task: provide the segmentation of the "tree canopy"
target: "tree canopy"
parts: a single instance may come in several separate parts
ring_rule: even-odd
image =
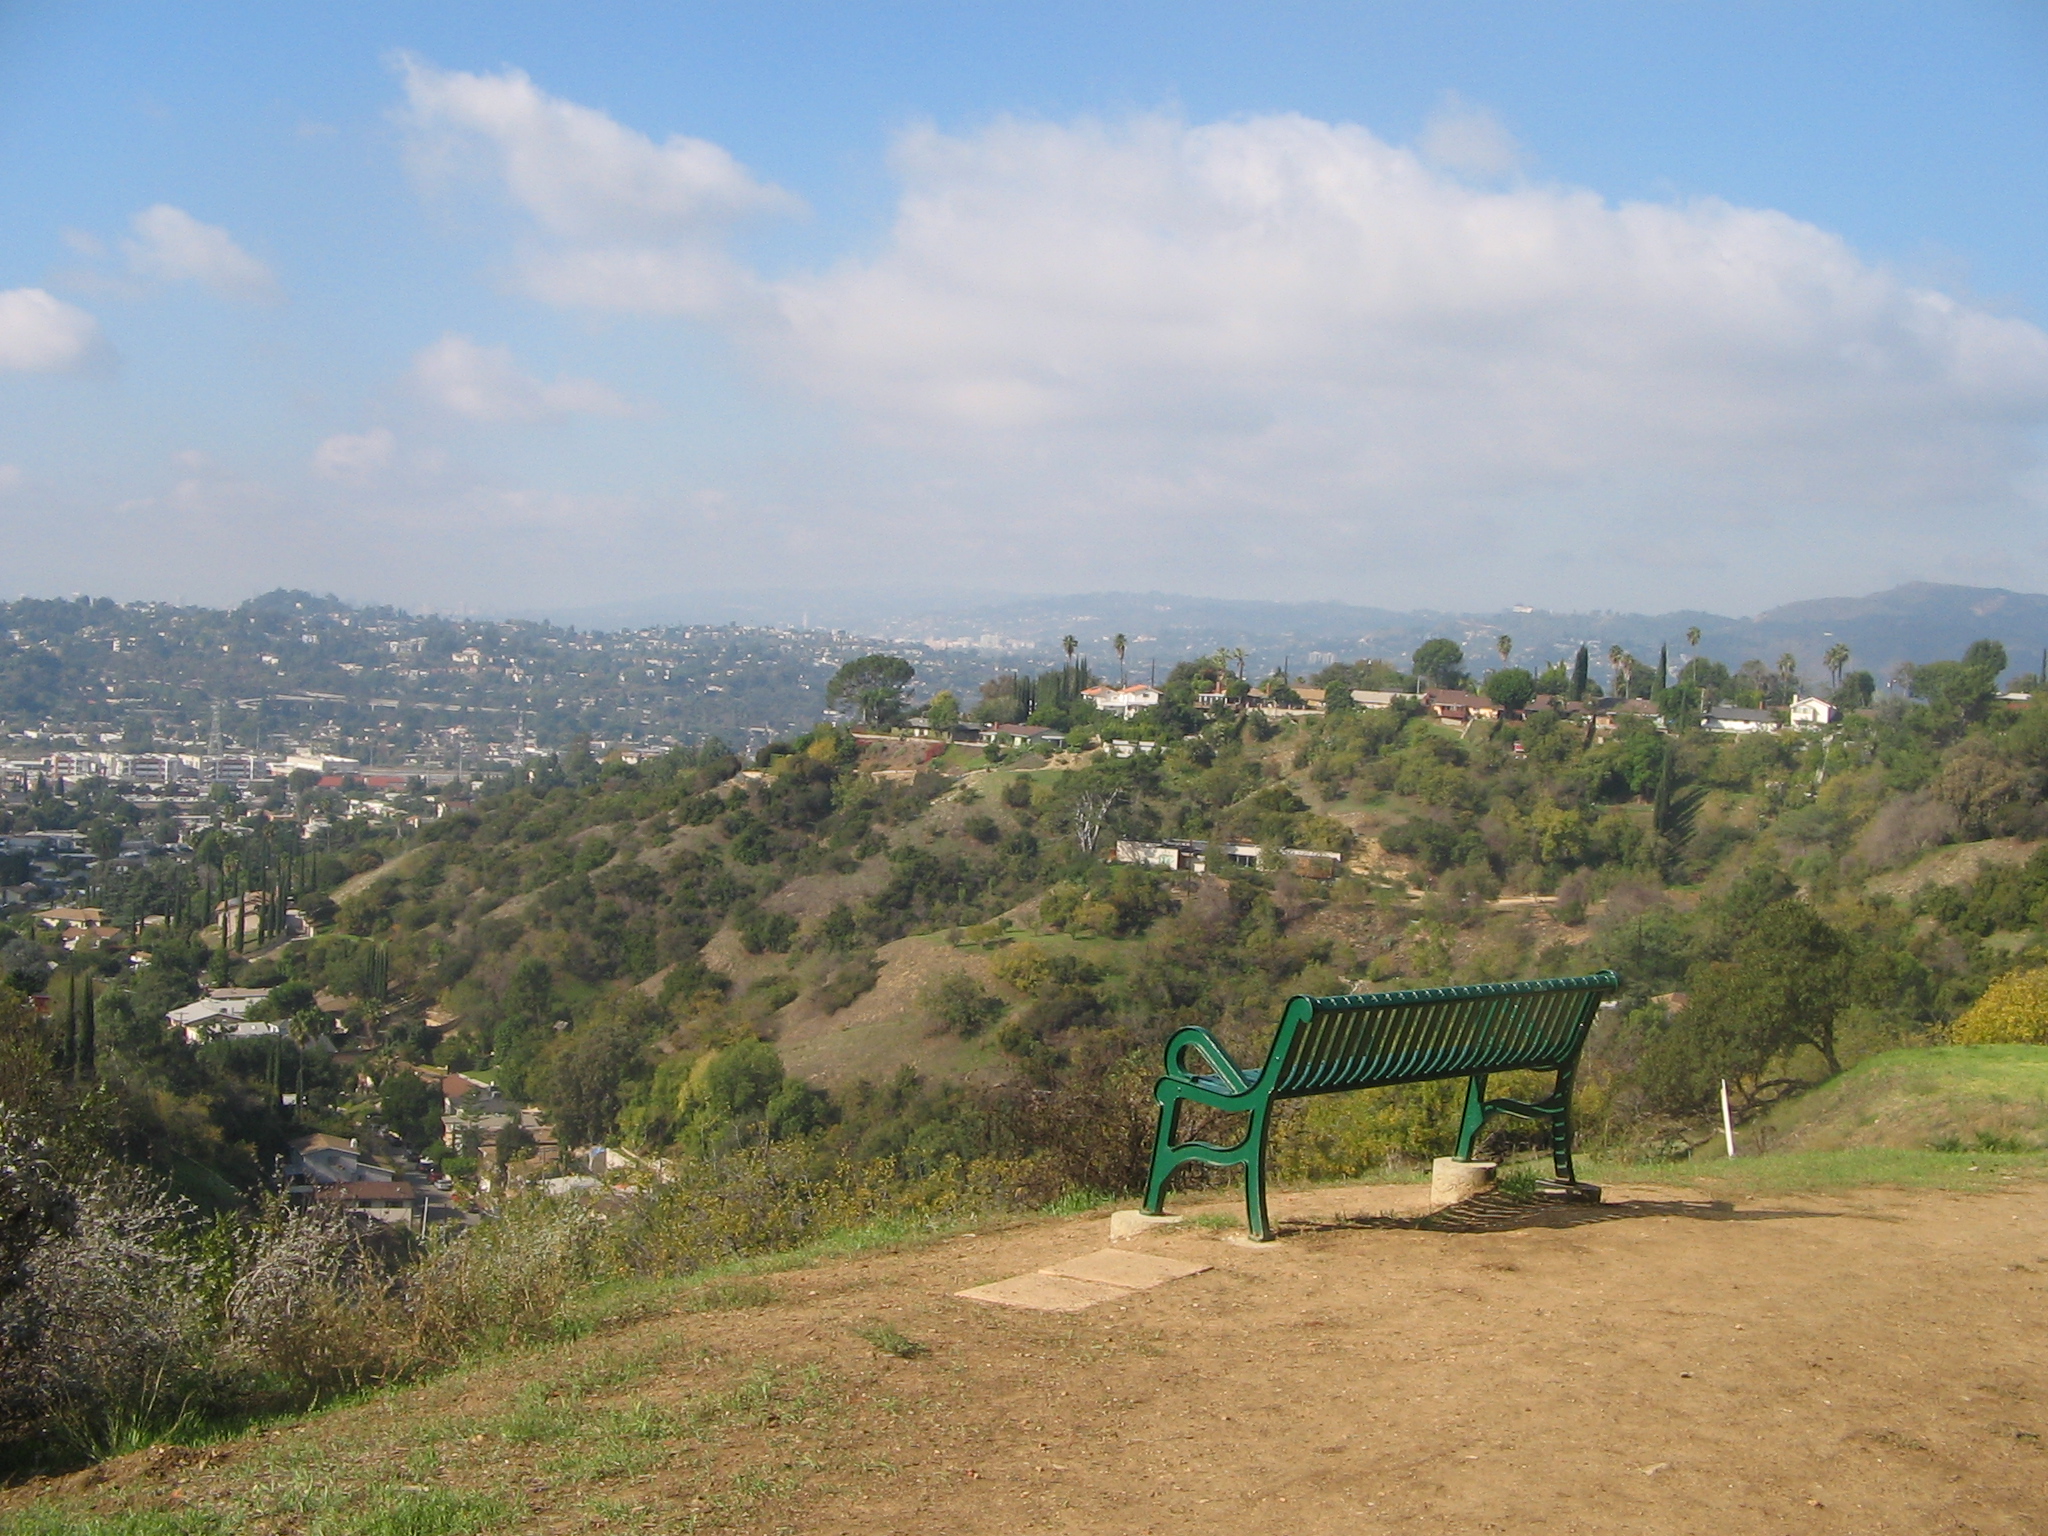
[[[884,654],[873,654],[844,663],[828,684],[827,699],[835,705],[853,705],[862,724],[889,724],[901,717],[904,692],[915,675],[914,666],[901,658]]]

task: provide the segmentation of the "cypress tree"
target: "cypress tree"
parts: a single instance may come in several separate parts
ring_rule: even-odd
[[[1668,670],[1668,646],[1660,644],[1658,680],[1659,692],[1669,687]]]
[[[1674,749],[1667,743],[1663,753],[1653,801],[1653,829],[1661,837],[1669,832],[1670,822],[1674,771],[1673,767]]]
[[[1587,647],[1582,644],[1578,649],[1574,659],[1571,675],[1570,690],[1570,698],[1575,701],[1584,699],[1587,686],[1589,659]]]
[[[96,1075],[96,1039],[95,988],[92,977],[86,976],[84,986],[84,1007],[82,1028],[79,1033],[79,1077],[84,1081],[92,1081]]]

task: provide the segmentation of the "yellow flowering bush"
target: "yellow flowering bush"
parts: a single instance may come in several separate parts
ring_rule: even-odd
[[[1992,984],[1980,998],[1956,1020],[1951,1033],[1952,1042],[1959,1045],[2002,1044],[2048,1044],[2048,967],[2010,973]]]

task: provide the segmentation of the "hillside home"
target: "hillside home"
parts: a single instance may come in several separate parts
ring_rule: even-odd
[[[1018,748],[1046,748],[1056,750],[1064,747],[1066,738],[1064,733],[1047,727],[1027,724],[1004,724],[984,727],[980,734],[983,742]]]
[[[1488,698],[1461,690],[1440,689],[1425,691],[1421,697],[1430,711],[1436,718],[1447,721],[1496,720],[1501,716],[1501,708]]]
[[[1724,734],[1749,734],[1774,731],[1780,726],[1777,717],[1771,712],[1747,709],[1725,704],[1715,706],[1706,714],[1701,723],[1704,730]]]
[[[1818,729],[1836,723],[1841,717],[1841,711],[1829,701],[1818,697],[1804,696],[1794,698],[1789,710],[1790,725],[1798,729]]]
[[[1100,685],[1083,690],[1082,697],[1094,703],[1100,712],[1128,719],[1141,710],[1159,705],[1162,696],[1159,688],[1148,683],[1117,686]]]

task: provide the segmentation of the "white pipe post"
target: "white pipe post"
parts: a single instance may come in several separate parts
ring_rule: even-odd
[[[1723,1078],[1720,1091],[1721,1108],[1727,1156],[1732,1159],[1737,1156],[1732,1125],[1732,1118],[1727,1083]]]

